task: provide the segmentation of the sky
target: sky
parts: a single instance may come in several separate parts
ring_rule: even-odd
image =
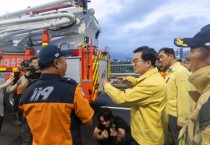
[[[141,46],[145,46],[146,45],[158,51],[160,48],[167,47],[171,47],[177,49],[173,42],[174,38],[179,37],[191,37],[198,32],[200,28],[210,23],[210,4],[208,0],[163,0],[91,0],[91,3],[89,3],[89,8],[93,8],[95,11],[95,17],[98,19],[101,30],[99,38],[99,49],[103,49],[108,45],[110,52],[112,58],[125,58],[132,57],[133,50]],[[28,6],[32,7],[41,3],[46,3],[51,0],[6,0],[0,7],[0,14],[5,14],[6,12],[10,12],[22,9]]]

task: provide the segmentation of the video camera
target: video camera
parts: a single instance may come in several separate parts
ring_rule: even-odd
[[[116,125],[115,124],[111,124],[111,127],[110,128],[116,129]]]
[[[30,79],[39,79],[41,72],[38,70],[40,69],[38,69],[33,66],[28,66],[26,69],[26,71],[29,71],[30,73],[28,77]]]
[[[32,66],[28,66],[26,69],[26,71],[28,71],[32,73],[36,73],[34,72],[38,70],[38,69]]]

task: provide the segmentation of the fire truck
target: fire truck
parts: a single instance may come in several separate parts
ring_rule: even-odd
[[[27,59],[37,54],[40,49],[49,44],[57,45],[61,50],[72,49],[72,54],[66,59],[68,65],[66,75],[66,77],[70,77],[80,83],[87,99],[91,102],[95,100],[100,93],[103,92],[102,81],[110,79],[110,55],[106,48],[103,50],[98,50],[98,37],[100,32],[100,28],[97,20],[94,16],[94,9],[88,9],[87,4],[91,1],[83,0],[56,0],[48,3],[14,12],[5,14],[0,16],[0,54],[3,58],[1,62],[0,73],[4,73],[7,78],[13,69],[19,67],[22,60]],[[12,95],[5,96],[6,101],[6,105],[12,105]]]

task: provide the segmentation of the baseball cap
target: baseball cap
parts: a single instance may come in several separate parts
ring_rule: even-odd
[[[40,51],[38,55],[38,59],[39,63],[45,66],[47,66],[51,64],[54,60],[62,56],[67,56],[71,55],[72,50],[70,49],[66,50],[62,50],[55,45],[48,45],[44,47],[40,50]]]
[[[208,49],[210,49],[210,24],[207,25],[202,28],[201,29],[196,35],[193,36],[195,37],[189,38],[175,38],[174,40],[174,44],[179,47],[189,47],[193,48],[200,47],[204,47]]]

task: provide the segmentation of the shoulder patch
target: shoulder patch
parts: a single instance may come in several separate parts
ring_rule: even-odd
[[[63,77],[59,80],[72,84],[76,84],[78,83],[74,80],[70,78],[66,77]]]

